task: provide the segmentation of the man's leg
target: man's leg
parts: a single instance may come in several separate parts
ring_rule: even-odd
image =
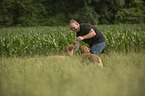
[[[101,42],[103,43],[95,44],[90,48],[90,53],[93,54],[100,55],[100,54],[105,47],[106,43],[107,42]]]

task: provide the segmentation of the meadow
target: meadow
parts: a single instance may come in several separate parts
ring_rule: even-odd
[[[145,83],[144,85],[145,78],[145,54],[144,50],[145,40],[145,29],[144,24],[135,24],[131,25],[127,24],[124,25],[96,25],[98,29],[100,29],[107,38],[107,44],[103,54],[100,55],[104,65],[104,68],[100,68],[94,65],[88,61],[83,62],[79,52],[72,57],[66,59],[54,58],[42,60],[38,58],[42,58],[51,55],[63,55],[65,47],[69,44],[75,44],[75,33],[70,30],[68,26],[62,27],[63,26],[55,27],[18,27],[0,28],[0,76],[0,96],[145,96]],[[31,60],[27,60],[32,57],[37,59]]]

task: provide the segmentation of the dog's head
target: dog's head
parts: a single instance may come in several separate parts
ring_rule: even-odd
[[[72,44],[71,44],[67,46],[66,49],[66,55],[72,56],[73,54],[74,45]]]
[[[81,53],[90,53],[90,49],[86,46],[84,45],[80,47]]]
[[[66,48],[66,52],[71,51],[74,49],[74,45],[72,44],[68,45]]]

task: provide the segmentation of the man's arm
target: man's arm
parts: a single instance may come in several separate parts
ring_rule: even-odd
[[[77,52],[81,44],[81,41],[78,41],[77,39],[76,44],[74,48],[73,53]]]
[[[77,37],[77,40],[81,41],[82,40],[91,38],[95,36],[96,34],[94,30],[92,28],[87,35]]]

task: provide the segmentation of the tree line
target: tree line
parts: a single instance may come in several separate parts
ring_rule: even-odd
[[[137,23],[145,23],[145,0],[0,0],[0,26],[33,26],[37,25],[44,26],[53,26],[66,25],[70,19],[75,19],[79,22],[87,22],[93,24],[109,24],[128,23],[132,23],[130,24]]]

